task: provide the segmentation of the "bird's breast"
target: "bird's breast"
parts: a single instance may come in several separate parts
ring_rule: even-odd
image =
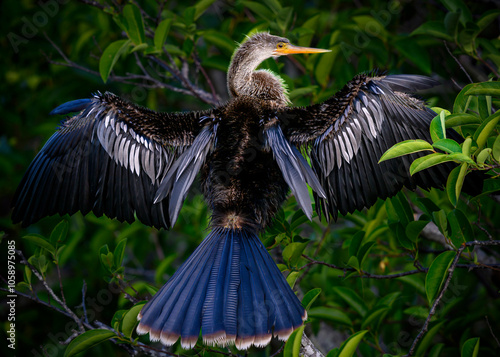
[[[258,101],[238,101],[231,103],[221,117],[217,131],[217,141],[214,149],[207,159],[202,171],[202,188],[207,201],[213,212],[213,224],[233,228],[241,228],[245,226],[251,226],[259,229],[264,227],[270,220],[284,200],[288,189],[272,153],[266,147],[264,142],[262,108]]]

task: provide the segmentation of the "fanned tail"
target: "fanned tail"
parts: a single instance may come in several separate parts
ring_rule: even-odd
[[[295,329],[303,324],[307,314],[280,271],[255,233],[244,229],[235,230],[217,227],[206,238],[190,257],[173,276],[144,307],[139,315],[140,323],[136,330],[140,334],[149,333],[151,341],[160,341],[166,345],[173,345],[180,337],[183,348],[193,348],[201,332],[203,343],[223,346],[233,344],[240,349],[247,349],[253,345],[260,347],[267,345],[273,335],[285,341]]]

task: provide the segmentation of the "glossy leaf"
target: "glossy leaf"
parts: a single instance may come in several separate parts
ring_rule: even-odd
[[[427,35],[435,37],[449,41],[453,40],[452,36],[448,35],[446,30],[442,21],[428,21],[419,27],[411,33],[411,36],[420,35]]]
[[[116,267],[120,267],[122,264],[123,259],[127,242],[127,239],[125,238],[118,243],[113,253],[114,253],[114,263]]]
[[[158,50],[162,50],[164,44],[165,44],[170,28],[172,21],[172,19],[166,19],[161,22],[160,23],[157,28],[154,35],[154,44],[156,49]]]
[[[69,226],[68,222],[65,219],[58,224],[56,226],[51,233],[50,240],[51,244],[55,246],[60,243],[62,243],[66,240],[68,232]]]
[[[51,243],[42,236],[41,235],[32,233],[27,235],[23,236],[23,239],[25,239],[35,244],[40,247],[45,249],[50,252],[55,254],[56,249],[55,248]]]
[[[492,147],[492,155],[494,159],[498,162],[500,162],[500,136],[499,134],[496,138]]]
[[[129,37],[136,46],[145,42],[144,24],[141,12],[137,6],[130,4],[126,4],[123,9],[123,13],[126,21],[126,27],[127,33]]]
[[[454,159],[449,155],[444,154],[440,153],[434,153],[419,158],[413,161],[413,162],[410,166],[410,174],[413,175],[418,172],[428,168],[445,162],[454,161]]]
[[[431,264],[425,278],[425,288],[428,301],[429,305],[431,305],[441,290],[442,287],[448,274],[448,270],[452,263],[452,262],[456,255],[455,251],[446,251],[437,256]]]
[[[379,307],[367,314],[367,315],[363,320],[361,327],[363,329],[364,329],[371,326],[373,329],[377,329],[382,320],[386,315],[389,310],[389,307],[385,306],[387,307]]]
[[[348,315],[339,309],[335,309],[327,307],[313,307],[308,312],[308,316],[312,318],[316,318],[331,321],[335,323],[340,323],[351,326],[352,322]]]
[[[339,357],[352,357],[356,351],[357,348],[364,336],[368,331],[369,330],[362,330],[364,331],[359,331],[354,334],[351,336],[341,345]]]
[[[474,240],[474,233],[471,226],[468,217],[461,211],[456,209],[448,213],[447,217],[451,230],[450,238],[456,249],[462,244],[468,241]],[[466,247],[466,251],[470,251],[470,249]]]
[[[435,142],[441,139],[446,139],[446,130],[445,121],[446,115],[445,111],[441,111],[437,116],[432,119],[430,126],[430,132],[432,141]]]
[[[476,142],[478,147],[478,151],[482,149],[486,143],[487,138],[488,138],[495,127],[498,123],[500,119],[500,111],[498,111],[487,118],[483,122],[475,132],[473,137]]]
[[[303,305],[306,310],[309,310],[312,305],[317,298],[318,298],[322,291],[322,289],[320,288],[315,288],[310,290],[305,294],[303,299],[302,300],[302,307]]]
[[[293,332],[290,336],[285,345],[285,347],[283,353],[283,357],[299,357],[299,355],[301,347],[302,336],[304,331],[305,325],[302,325],[302,326]]]
[[[461,153],[462,151],[462,147],[455,140],[449,139],[442,139],[435,141],[432,145],[434,148],[439,149],[445,152],[450,153]]]
[[[343,287],[334,287],[333,290],[335,294],[341,298],[350,306],[355,310],[362,316],[366,316],[367,308],[365,303],[355,291],[349,288]]]
[[[194,20],[197,20],[213,3],[217,0],[200,0],[194,5],[195,11],[194,16]]]
[[[123,315],[121,330],[121,331],[127,338],[131,338],[133,332],[135,327],[138,323],[137,317],[142,308],[145,304],[145,302],[143,302],[135,305]]]
[[[430,221],[424,221],[418,220],[420,221],[415,221],[409,222],[405,229],[406,236],[415,244],[420,233],[423,229],[429,222]]]
[[[467,340],[462,346],[461,353],[461,357],[477,357],[479,352],[480,338],[476,337],[477,338],[472,338]]]
[[[468,163],[462,163],[461,165],[453,169],[450,173],[447,180],[446,189],[448,197],[452,205],[456,207],[461,191],[466,173],[467,173]]]
[[[100,343],[110,339],[117,336],[114,332],[108,330],[102,329],[95,329],[93,330],[89,330],[73,339],[66,349],[64,355],[66,357],[70,357],[87,350],[95,346]]]
[[[484,165],[484,164],[491,154],[492,153],[492,149],[490,148],[484,148],[477,156],[477,157],[476,161],[478,165]]]
[[[431,327],[427,333],[426,333],[421,341],[418,346],[415,356],[425,356],[426,351],[432,346],[433,346],[433,341],[435,337],[435,336],[443,326],[445,323],[445,321],[442,321]]]
[[[453,113],[446,117],[446,119],[445,124],[446,128],[450,128],[458,126],[466,125],[477,124],[479,125],[481,122],[480,118],[476,115],[475,114],[463,113]]]
[[[379,163],[383,161],[405,155],[417,152],[424,151],[434,151],[433,146],[425,140],[418,139],[414,140],[409,140],[403,141],[394,145],[385,152],[380,159]]]
[[[464,88],[468,88],[467,89],[464,94],[467,96],[472,95],[481,95],[496,96],[496,97],[500,96],[500,82],[482,82],[478,83],[473,83]]]
[[[105,84],[112,70],[118,59],[126,50],[131,43],[131,40],[119,40],[110,44],[104,51],[100,59],[99,64],[99,71],[102,79]]]
[[[308,244],[308,242],[295,242],[288,244],[284,249],[282,255],[283,255],[283,259],[287,262],[292,266],[295,266],[300,258],[303,252]]]

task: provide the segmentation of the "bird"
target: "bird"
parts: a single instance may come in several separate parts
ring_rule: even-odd
[[[177,113],[152,111],[129,102],[111,93],[96,93],[92,97],[68,102],[54,109],[50,114],[67,116],[36,156],[26,172],[13,198],[12,221],[29,225],[46,216],[93,212],[97,216],[105,216],[124,222],[140,221],[148,226],[167,229],[175,224],[184,200],[195,178],[199,176],[202,194],[211,213],[210,232],[187,260],[140,311],[137,332],[169,346],[180,340],[182,348],[193,348],[201,337],[203,344],[220,346],[235,345],[239,350],[267,346],[273,337],[285,341],[307,318],[307,312],[258,237],[267,228],[291,192],[295,197],[299,207],[310,220],[313,216],[313,200],[318,217],[329,221],[372,205],[378,200],[393,196],[405,186],[409,189],[443,187],[451,166],[439,165],[410,176],[409,166],[419,153],[378,163],[383,153],[397,142],[412,139],[430,140],[429,125],[436,114],[413,93],[438,85],[436,80],[420,75],[363,73],[356,76],[338,92],[324,102],[304,107],[292,106],[283,80],[275,73],[258,67],[264,59],[293,54],[321,54],[329,50],[295,46],[286,38],[261,31],[248,37],[234,52],[227,74],[228,101],[205,111]]]

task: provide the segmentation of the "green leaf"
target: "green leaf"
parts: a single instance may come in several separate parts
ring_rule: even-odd
[[[498,162],[500,162],[500,136],[499,134],[496,138],[492,147],[492,155],[494,159]]]
[[[482,82],[478,83],[473,83],[465,87],[462,91],[466,90],[464,93],[466,96],[475,95],[500,96],[500,82]]]
[[[200,0],[194,6],[195,10],[194,19],[197,20],[213,3],[217,0]]]
[[[455,113],[446,117],[446,123],[445,121],[446,128],[449,128],[458,126],[476,124],[480,124],[481,122],[480,118],[476,115],[475,114],[463,113]]]
[[[500,111],[498,111],[491,115],[483,121],[483,122],[475,132],[473,137],[476,142],[478,147],[477,152],[483,148],[486,143],[487,139],[498,123],[500,119]]]
[[[458,167],[454,168],[450,173],[447,180],[446,189],[447,194],[450,201],[454,207],[456,207],[461,191],[466,173],[467,173],[468,163],[463,163]]]
[[[365,303],[354,290],[345,287],[341,287],[337,286],[332,289],[335,295],[339,296],[341,298],[349,305],[361,315],[362,317],[366,315],[367,309]]]
[[[462,244],[466,242],[474,239],[474,233],[467,217],[463,212],[457,209],[455,209],[448,213],[447,218],[449,224],[451,229],[450,239],[456,249]],[[466,251],[470,251],[470,249],[466,247]]]
[[[386,160],[405,155],[417,152],[424,151],[434,151],[433,147],[429,142],[422,140],[418,139],[416,140],[409,140],[403,141],[394,145],[385,152],[380,159],[379,163]]]
[[[135,305],[129,310],[125,313],[122,320],[122,324],[121,331],[127,338],[131,338],[133,332],[135,327],[138,323],[137,317],[142,308],[145,304],[145,302],[142,302]]]
[[[321,294],[322,290],[321,288],[314,288],[307,292],[302,300],[302,307],[303,305],[306,310],[309,310],[311,306],[317,298]]]
[[[446,128],[445,123],[446,113],[445,111],[441,111],[437,116],[432,119],[430,126],[430,132],[432,141],[435,142],[441,139],[446,139]]]
[[[296,281],[300,273],[297,271],[293,271],[289,273],[286,279],[288,284],[289,284],[290,288],[292,288],[293,290]]]
[[[351,336],[341,345],[339,357],[352,357],[356,351],[357,348],[359,344],[362,340],[364,336],[368,331],[369,330],[362,330],[364,331],[359,331],[354,334]]]
[[[444,22],[447,34],[455,38],[457,35],[460,13],[456,12],[448,12],[445,17]]]
[[[429,222],[430,221],[418,220],[420,221],[415,221],[409,222],[405,229],[406,236],[415,244],[420,233],[423,229]]]
[[[55,246],[59,243],[63,243],[66,239],[69,227],[68,221],[64,220],[57,224],[56,227],[52,230],[51,234],[50,239],[51,244]]]
[[[477,155],[477,159],[476,160],[477,164],[482,166],[489,157],[491,155],[492,149],[490,148],[485,148]]]
[[[386,315],[389,310],[389,307],[385,306],[386,307],[382,306],[377,308],[369,313],[367,315],[363,320],[361,327],[363,329],[370,326],[374,329],[372,330],[377,330],[378,327],[381,322],[381,321]]]
[[[24,236],[23,235],[23,239],[25,239],[50,252],[54,254],[56,253],[56,251],[55,247],[42,236],[37,234],[32,233]]]
[[[429,352],[428,357],[437,357],[441,356],[442,351],[445,346],[445,344],[443,343],[439,343],[435,345],[434,345]]]
[[[64,355],[66,357],[70,357],[75,355],[80,352],[85,351],[93,347],[98,344],[116,336],[114,332],[108,330],[102,329],[95,329],[87,331],[73,339],[66,349]]]
[[[465,94],[469,90],[477,83],[473,83],[466,85],[459,93],[455,99],[453,110],[454,113],[463,113],[467,112],[468,104],[471,98],[470,96]]]
[[[455,160],[449,155],[444,154],[440,153],[434,153],[416,159],[410,166],[410,174],[413,175],[418,172],[438,164],[446,162],[453,161]]]
[[[294,242],[289,244],[288,244],[283,251],[282,256],[283,254],[283,259],[291,265],[289,266],[296,266],[296,265],[304,250],[308,244],[310,242]]]
[[[436,141],[431,145],[435,148],[439,149],[448,153],[462,153],[462,147],[455,140],[449,139],[440,139]]]
[[[214,45],[218,48],[224,51],[227,55],[231,55],[234,52],[236,44],[229,36],[218,31],[212,30],[208,30],[203,32],[203,37],[205,41]]]
[[[328,320],[337,323],[341,323],[350,326],[352,325],[352,321],[347,314],[340,310],[327,307],[313,307],[308,312],[308,316],[312,318],[317,318],[323,320]]]
[[[478,27],[480,32],[485,29],[488,25],[500,16],[500,10],[496,9],[492,9],[487,11],[483,13],[479,20],[475,23]]]
[[[283,357],[299,357],[299,355],[301,347],[301,343],[305,325],[302,325],[302,326],[293,332],[290,336],[285,345],[285,347],[283,353]]]
[[[356,256],[359,249],[363,240],[365,233],[364,231],[357,231],[352,238],[350,242],[349,249],[349,256]]]
[[[274,18],[274,13],[265,6],[257,2],[251,1],[242,1],[241,4],[250,9],[250,10],[269,22],[273,22]]]
[[[114,251],[114,263],[116,267],[120,267],[122,264],[123,259],[127,241],[127,239],[125,238],[118,243]]]
[[[462,144],[462,153],[467,156],[470,156],[470,151],[472,143],[472,139],[470,136],[466,138]]]
[[[130,44],[132,40],[119,40],[110,44],[104,51],[100,59],[99,64],[99,70],[102,79],[105,84],[112,70],[118,59],[126,50]]]
[[[421,35],[428,35],[432,36],[449,41],[453,41],[453,36],[448,35],[444,25],[442,21],[428,21],[412,32],[410,36]]]
[[[435,336],[445,323],[447,321],[443,321],[436,324],[436,325],[429,329],[420,343],[415,354],[415,356],[423,356],[427,355],[425,353],[429,347],[433,345],[433,341]]]
[[[128,36],[136,46],[145,42],[145,37],[143,20],[141,12],[137,6],[130,4],[126,4],[123,9],[123,14],[125,18],[126,24],[125,24]]]
[[[472,338],[467,340],[463,345],[461,351],[461,357],[477,357],[479,352],[480,338],[476,337],[477,338]]]
[[[452,262],[456,255],[455,251],[446,251],[437,256],[431,264],[425,278],[425,288],[428,301],[429,305],[431,305],[438,294],[440,292],[443,285],[448,274],[448,270],[452,263]]]
[[[161,22],[160,23],[157,28],[154,35],[154,44],[156,49],[158,50],[162,50],[164,44],[165,44],[170,28],[172,21],[172,19],[166,19]]]

